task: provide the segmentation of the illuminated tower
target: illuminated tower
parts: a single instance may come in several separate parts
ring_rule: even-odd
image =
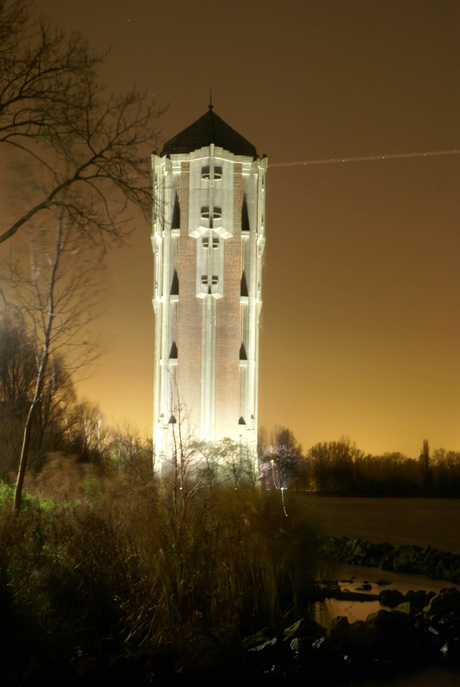
[[[165,144],[161,154],[152,156],[154,192],[154,215],[152,241],[154,256],[155,361],[154,366],[154,434],[156,465],[160,472],[170,460],[173,452],[173,433],[178,422],[185,423],[187,434],[210,442],[230,438],[249,448],[255,460],[257,441],[259,330],[259,319],[262,302],[262,263],[265,240],[265,181],[267,157],[258,158],[255,147],[217,116],[211,105],[205,114]]]

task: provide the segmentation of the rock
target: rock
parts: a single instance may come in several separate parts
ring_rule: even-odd
[[[418,590],[415,592],[411,590],[405,594],[405,600],[411,602],[415,610],[421,610],[429,604],[431,598],[435,596],[435,592],[427,592],[423,590]]]
[[[404,613],[408,615],[412,615],[414,612],[414,607],[411,601],[406,600],[400,604],[396,607],[396,610],[402,613]]]
[[[245,668],[256,676],[267,675],[269,674],[274,677],[278,676],[284,672],[284,668],[288,665],[291,658],[289,646],[282,642],[281,643],[276,636],[266,640],[261,644],[253,647],[248,650],[245,655]],[[250,683],[253,680],[248,676]]]
[[[349,629],[349,622],[347,616],[337,616],[327,623],[326,630],[326,636],[331,638],[335,643],[343,641],[346,637]]]
[[[298,637],[307,638],[319,638],[325,634],[325,632],[323,628],[311,618],[303,618],[284,630],[283,634],[284,640],[291,640]]]
[[[266,627],[255,633],[246,637],[242,641],[243,649],[248,650],[264,643],[270,636],[269,629],[270,628]]]
[[[400,591],[393,589],[387,589],[381,591],[379,595],[379,601],[382,606],[386,606],[390,608],[396,608],[400,604],[404,602],[404,595]]]
[[[315,651],[314,642],[311,641],[311,638],[301,637],[295,637],[290,641],[289,646],[292,653],[292,658],[298,665],[305,664],[309,664],[314,655]]]
[[[379,595],[375,594],[371,594],[366,592],[355,591],[347,589],[342,589],[334,598],[341,600],[355,601],[359,601],[363,602],[368,601],[375,601],[379,600]]]
[[[454,637],[448,639],[441,649],[441,653],[443,654],[445,662],[449,668],[456,669],[460,668],[460,637]]]
[[[430,617],[435,616],[443,616],[450,613],[460,613],[460,592],[455,588],[447,588],[449,589],[444,589],[438,594],[431,598],[427,606],[423,608],[424,614]]]
[[[445,579],[457,584],[460,584],[460,555],[439,551],[428,546],[424,549],[414,545],[402,545],[394,546],[388,543],[375,544],[357,539],[339,538],[327,536],[319,538],[319,549],[318,554],[320,558],[330,559],[355,565],[377,567],[383,570],[392,570],[427,575],[436,579]]]
[[[379,629],[383,633],[394,638],[405,634],[411,629],[411,618],[405,613],[395,610],[389,611],[382,609],[374,613],[370,614],[365,621],[366,625],[372,625]]]
[[[259,653],[259,654],[271,652],[272,649],[277,646],[279,640],[275,637],[270,639],[266,639],[264,642],[249,649],[247,653]]]

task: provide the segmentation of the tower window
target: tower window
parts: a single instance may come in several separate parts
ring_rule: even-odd
[[[203,237],[202,240],[202,247],[207,249],[208,247],[209,249],[209,237]]]
[[[240,288],[240,295],[244,297],[248,297],[248,290],[245,272],[243,271],[241,279]]]
[[[201,171],[201,175],[202,179],[206,179],[207,180],[212,178],[217,180],[222,178],[222,166],[215,166],[213,170],[213,174],[211,173],[211,169],[209,165],[204,165]]]
[[[208,279],[207,275],[202,275],[201,280],[201,284],[203,285],[207,285],[208,283]]]
[[[169,357],[171,359],[177,359],[178,357],[178,352],[177,345],[175,341],[173,341],[171,347]]]
[[[218,221],[222,220],[222,209],[219,207],[215,207],[211,213],[209,206],[202,206],[201,209],[201,218],[203,222],[207,222],[205,224],[211,228],[213,227],[213,221]]]
[[[201,209],[201,217],[208,219],[211,215],[209,206],[203,206]],[[215,207],[212,213],[212,217],[216,219],[221,219],[222,217],[222,209],[219,207]]]
[[[170,295],[174,295],[178,296],[179,294],[179,283],[177,271],[175,268],[173,275],[171,284]]]
[[[218,284],[218,277],[217,275],[213,275],[212,278],[212,285],[215,286]]]
[[[241,230],[244,232],[249,232],[250,228],[249,219],[248,208],[247,203],[246,196],[244,196],[242,208],[241,225]]]
[[[180,228],[180,207],[178,197],[176,193],[174,204],[172,219],[172,223],[171,227],[174,229],[175,228]]]
[[[219,248],[219,238],[217,237],[213,237],[212,243],[212,247],[215,249]]]

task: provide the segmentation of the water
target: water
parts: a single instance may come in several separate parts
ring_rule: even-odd
[[[322,570],[322,577],[325,573],[328,579],[337,580],[341,588],[353,591],[362,591],[358,589],[363,583],[371,584],[371,589],[365,592],[371,594],[379,594],[382,589],[395,589],[405,594],[410,590],[415,591],[422,590],[438,593],[446,587],[460,587],[446,581],[435,580],[419,575],[409,575],[358,566],[332,565]],[[375,612],[384,607],[377,601],[354,601],[329,599],[315,605],[315,620],[324,627],[329,620],[339,615],[348,617],[350,623],[359,620],[365,620],[369,614]],[[377,583],[383,580],[389,583],[385,585]]]
[[[377,594],[383,589],[396,589],[404,594],[411,590],[416,591],[420,590],[438,592],[447,587],[459,587],[448,582],[436,580],[417,575],[404,575],[389,571],[383,571],[378,569],[347,565],[336,565],[323,570],[322,575],[327,574],[327,578],[338,581],[341,589],[348,589],[352,591],[362,591],[358,589],[365,582],[371,585],[371,589],[366,592],[372,594]],[[460,671],[452,671],[442,666],[431,666],[419,672],[401,676],[387,681],[365,681],[357,683],[355,687],[440,687],[460,687]],[[315,605],[315,620],[324,627],[329,620],[339,615],[347,617],[350,623],[359,620],[365,620],[369,614],[384,608],[378,601],[346,601],[330,599]],[[388,582],[386,585],[378,584],[382,579]],[[354,687],[351,682],[347,687]]]
[[[317,523],[320,533],[339,537],[360,538],[364,541],[419,545],[423,548],[428,544],[437,549],[460,554],[460,528],[456,527],[460,519],[460,499],[411,499],[320,497],[303,497],[298,498],[298,506]],[[411,589],[439,592],[442,588],[456,586],[451,583],[416,575],[404,575],[392,572],[357,566],[325,566],[322,575],[339,581],[342,588],[354,590],[367,580],[371,585],[370,593],[378,594],[382,589],[397,589],[404,594]],[[431,666],[417,673],[399,676],[387,682],[371,681],[360,682],[357,687],[450,687],[460,687],[460,671],[452,671],[440,666]],[[356,620],[365,620],[369,614],[383,607],[377,602],[357,602],[331,600],[315,607],[315,619],[323,626],[332,618],[338,615],[347,616],[350,623]],[[385,586],[378,585],[377,581],[383,578],[391,584]]]

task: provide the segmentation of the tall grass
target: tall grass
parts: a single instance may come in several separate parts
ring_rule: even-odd
[[[209,652],[211,647],[232,645],[243,635],[267,625],[276,628],[286,613],[304,614],[314,566],[316,537],[311,523],[299,520],[293,510],[285,516],[278,492],[262,493],[256,489],[204,489],[196,493],[182,516],[178,516],[166,485],[161,488],[153,483],[141,486],[124,479],[109,495],[95,499],[87,498],[71,504],[42,508],[38,499],[18,517],[11,514],[8,494],[4,493],[0,513],[0,596],[5,613],[0,622],[3,636],[12,635],[27,625],[31,632],[22,635],[28,643],[34,635],[44,643],[74,655],[127,648],[149,652],[166,649],[186,660],[197,660],[198,655]]]

